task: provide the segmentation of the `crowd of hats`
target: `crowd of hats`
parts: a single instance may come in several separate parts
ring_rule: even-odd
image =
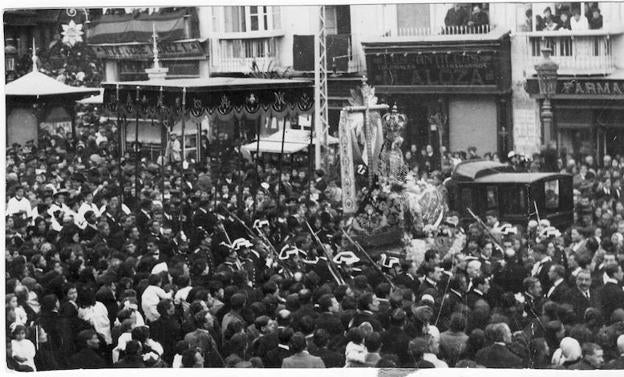
[[[396,252],[384,252],[371,260],[342,233],[344,222],[341,216],[336,171],[316,172],[311,183],[290,174],[282,190],[287,200],[277,201],[276,166],[267,165],[258,174],[244,169],[224,172],[219,178],[197,164],[155,166],[146,160],[140,175],[141,197],[134,199],[133,158],[115,155],[117,135],[108,126],[79,130],[80,149],[58,135],[24,147],[14,146],[7,155],[6,298],[9,368],[20,370],[44,370],[122,366],[283,367],[302,359],[300,366],[365,366],[438,367],[451,366],[593,368],[621,365],[624,342],[624,302],[619,266],[624,262],[624,210],[620,193],[621,157],[598,165],[586,161],[562,164],[574,177],[575,222],[570,229],[558,229],[546,221],[529,221],[526,226],[501,222],[489,212],[485,230],[480,223],[461,227],[457,214],[452,213],[430,230],[421,263],[413,263]],[[588,296],[578,295],[589,284]],[[602,349],[604,360],[593,357]]]

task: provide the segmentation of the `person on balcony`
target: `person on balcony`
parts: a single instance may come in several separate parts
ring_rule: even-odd
[[[529,32],[533,31],[532,12],[532,8],[531,10],[530,8],[526,10],[525,15],[525,19],[523,23],[519,26],[519,31],[522,32]]]
[[[588,21],[590,30],[594,30],[601,29],[603,26],[603,17],[599,8],[598,9],[597,7],[592,9],[592,13],[591,17]]]
[[[467,24],[469,17],[465,9],[461,4],[457,3],[453,5],[453,7],[448,10],[444,20],[447,28],[455,26],[463,26]]]
[[[560,24],[556,23],[554,17],[550,17],[545,19],[545,26],[543,30],[546,31],[553,31],[558,30],[560,26],[558,25]]]
[[[536,30],[539,31],[548,30],[547,27],[549,20],[553,20],[553,16],[552,11],[550,7],[546,7],[543,12],[543,16],[537,16],[536,19]]]
[[[566,12],[562,12],[559,16],[558,30],[571,30],[571,24],[569,14]]]
[[[481,9],[480,4],[479,6],[478,4],[474,6],[472,13],[468,22],[468,26],[475,27],[473,28],[479,29],[480,26],[488,25],[489,23],[489,17],[487,13]]]
[[[576,31],[581,31],[588,30],[589,26],[587,18],[581,16],[581,13],[579,9],[574,9],[573,11],[573,15],[570,21],[571,30]]]

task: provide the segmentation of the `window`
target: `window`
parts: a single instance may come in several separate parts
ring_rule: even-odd
[[[397,24],[399,35],[402,35],[408,33],[403,31],[411,28],[420,29],[430,29],[430,4],[421,3],[419,4],[397,4]]]
[[[244,32],[263,31],[279,29],[281,26],[281,13],[279,7],[275,6],[229,6],[224,8],[224,32]]]
[[[498,207],[498,190],[496,186],[487,186],[486,189],[486,202],[487,210],[493,209],[497,209]]]
[[[337,34],[337,26],[336,7],[334,6],[326,6],[325,21],[326,33],[329,34]]]
[[[351,23],[350,6],[348,5],[328,5],[325,9],[326,13],[325,18],[326,33],[330,35],[337,34],[350,34],[351,32],[350,21]]]
[[[224,7],[224,32],[243,32],[247,31],[246,24],[245,7],[235,6]]]
[[[245,39],[223,40],[220,41],[221,53],[222,58],[228,59],[235,58],[249,58],[272,57],[277,57],[277,42],[275,38],[259,38],[257,39]]]
[[[525,188],[514,186],[507,186],[501,188],[502,202],[501,200],[503,215],[518,215],[526,213],[526,192]]]
[[[560,200],[559,187],[559,180],[552,180],[550,181],[546,181],[544,184],[545,208],[548,209],[558,209]]]
[[[469,188],[463,188],[461,191],[461,207],[465,209],[466,213],[468,209],[473,209],[472,196],[472,190]]]

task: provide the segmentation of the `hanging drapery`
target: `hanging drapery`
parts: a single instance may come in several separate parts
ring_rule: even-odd
[[[208,92],[197,92],[189,90],[186,95],[185,113],[196,120],[207,117],[210,122],[218,121],[227,122],[235,120],[255,120],[262,117],[271,117],[280,119],[312,114],[313,110],[313,88],[308,87],[294,89],[290,88],[286,89],[236,90]],[[141,88],[142,93],[145,93],[141,110],[144,119],[161,118],[176,121],[182,114],[182,89],[165,93],[162,105],[158,104],[157,91],[150,91],[150,87]],[[130,96],[131,90],[126,89],[121,91],[119,103],[116,99],[114,90],[105,87],[104,108],[109,112],[105,115],[114,116],[119,112],[127,114],[136,114],[132,101],[123,101]],[[250,103],[249,99],[253,96],[256,100]]]

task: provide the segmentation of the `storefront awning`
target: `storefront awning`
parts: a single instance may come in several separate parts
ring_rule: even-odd
[[[257,140],[241,147],[242,150],[251,153],[258,151],[262,153],[281,153],[282,149],[282,135],[284,138],[284,153],[287,154],[295,153],[306,149],[310,144],[310,131],[304,130],[287,129],[284,136],[281,130],[261,139],[258,147]],[[328,144],[331,145],[338,144],[339,140],[333,136],[328,136]],[[314,138],[311,144],[316,144],[318,138]]]

